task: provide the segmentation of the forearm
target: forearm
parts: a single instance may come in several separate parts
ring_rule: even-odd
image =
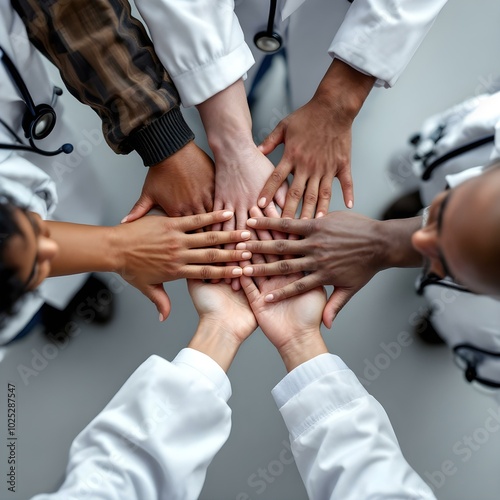
[[[196,332],[189,344],[188,347],[203,353],[213,359],[227,373],[235,357],[240,345],[237,341],[223,331],[216,322],[205,321],[201,320],[199,324]]]
[[[313,500],[326,499],[356,500],[360,498],[379,498],[435,499],[431,490],[407,463],[402,453],[388,417],[382,407],[364,388],[351,370],[336,355],[319,356],[300,366],[274,388],[273,395],[290,433],[291,447],[298,468],[308,493],[308,497]]]
[[[13,4],[26,26],[31,41],[46,57],[58,67],[69,90],[77,99],[93,108],[102,119],[105,138],[116,153],[127,153],[136,148],[147,166],[155,164],[179,150],[194,137],[179,111],[179,97],[174,85],[156,55],[144,28],[131,14],[129,2],[122,0],[101,0],[93,2],[74,0],[70,2],[42,2],[35,0],[13,0]]]
[[[422,256],[413,248],[411,240],[412,236],[422,226],[422,217],[413,217],[415,218],[391,220],[380,222],[381,233],[385,242],[385,253],[383,258],[384,264],[383,268],[400,267],[400,268],[413,267],[418,267],[422,265]]]
[[[242,149],[249,147],[255,148],[251,130],[252,122],[242,79],[237,82],[197,106],[206,131],[209,144],[214,154],[216,162],[220,156],[228,157],[233,154],[237,154]]]
[[[88,272],[107,272],[116,270],[117,252],[116,245],[114,244],[113,227],[94,226],[61,222],[48,221],[51,237],[58,243],[59,251],[52,263],[50,276],[58,276]]]
[[[181,351],[172,363],[153,355],[136,370],[108,404],[76,438],[70,450],[65,482],[56,493],[37,495],[33,500],[62,500],[81,498],[125,498],[129,500],[141,500],[147,498],[163,498],[193,500],[199,497],[209,464],[228,438],[231,426],[231,411],[226,402],[232,392],[228,379],[217,366],[186,349]],[[99,481],[91,481],[96,476]]]
[[[369,94],[375,82],[375,78],[369,75],[363,74],[342,61],[335,59],[330,66],[317,89],[314,98],[334,110],[339,114],[353,120],[355,118]]]

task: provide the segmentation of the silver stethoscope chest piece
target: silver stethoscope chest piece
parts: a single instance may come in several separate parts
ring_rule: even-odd
[[[255,45],[262,51],[268,53],[272,53],[277,51],[281,48],[282,44],[282,39],[277,33],[265,31],[264,32],[260,32],[255,35],[254,40]]]

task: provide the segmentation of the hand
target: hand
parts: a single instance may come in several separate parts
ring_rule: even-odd
[[[254,282],[251,278],[244,276],[240,278],[243,289],[257,321],[266,336],[277,349],[284,361],[289,372],[303,362],[327,351],[321,336],[320,329],[321,318],[325,303],[325,292],[322,287],[318,287],[303,294],[278,303],[269,303],[264,299],[268,292],[299,278],[301,275],[292,275],[267,278],[256,278]]]
[[[246,297],[242,290],[236,292],[226,283],[208,284],[198,280],[188,280],[188,288],[195,307],[200,317],[200,323],[211,324],[221,332],[232,342],[234,341],[239,345],[244,342],[257,327],[257,323]]]
[[[189,234],[201,228],[226,221],[232,217],[233,213],[220,211],[211,213],[175,218],[160,216],[149,216],[130,223],[120,225],[114,228],[114,246],[117,253],[115,271],[149,298],[156,306],[160,314],[160,321],[164,320],[170,312],[170,301],[161,283],[181,278],[204,279],[218,279],[241,276],[241,268],[234,266],[218,266],[214,264],[250,259],[251,253],[234,250],[224,250],[211,247],[242,241],[250,236],[250,231],[217,232],[213,231]]]
[[[227,372],[241,344],[255,329],[257,325],[255,318],[246,298],[242,291],[234,292],[229,285],[224,283],[212,284],[206,284],[200,281],[188,280],[188,288],[196,309],[200,317],[198,328],[188,347],[195,349],[209,356],[215,361]]]
[[[245,229],[250,209],[256,203],[259,190],[264,183],[267,176],[274,168],[267,158],[260,153],[254,145],[240,154],[239,161],[235,160],[230,168],[217,166],[216,181],[216,193],[214,203],[214,208],[234,211],[237,217],[229,221],[223,226],[224,230],[234,230],[236,222],[236,229]],[[265,210],[266,215],[274,217],[280,217],[273,202],[269,203]],[[234,291],[238,290],[240,286],[239,280],[235,279],[232,283]],[[284,200],[284,190],[276,195]],[[240,262],[242,266],[249,262]]]
[[[249,250],[255,254],[300,255],[298,258],[247,266],[243,270],[244,275],[251,276],[287,275],[291,273],[308,272],[307,276],[299,275],[297,279],[284,282],[274,289],[268,289],[265,299],[270,302],[274,302],[303,293],[323,285],[334,285],[334,290],[328,301],[323,314],[323,322],[330,328],[335,317],[345,304],[379,271],[389,266],[388,255],[389,251],[387,243],[391,241],[387,236],[385,229],[387,224],[350,212],[332,212],[321,218],[306,220],[260,218],[248,220],[248,225],[255,230],[274,230],[301,236],[301,240],[249,241],[238,244],[236,248]]]
[[[344,199],[347,206],[352,206],[353,189],[350,164],[351,148],[351,133],[352,121],[326,106],[318,99],[313,98],[310,102],[281,121],[258,148],[265,154],[269,154],[282,142],[285,146],[284,153],[272,176],[267,181],[259,195],[260,207],[264,207],[274,195],[277,187],[293,172],[293,181],[288,191],[282,215],[287,218],[294,218],[300,201],[303,197],[301,217],[313,218],[317,209],[317,216],[328,213],[334,177],[338,177],[344,193]]]
[[[264,154],[269,154],[281,143],[285,144],[284,154],[273,175],[268,180],[259,196],[259,206],[264,207],[273,197],[278,188],[291,172],[295,175],[287,195],[282,217],[294,218],[299,202],[303,197],[302,217],[320,216],[327,213],[331,196],[331,188],[334,177],[338,177],[341,185],[346,206],[351,209],[354,202],[351,169],[351,135],[352,123],[373,85],[375,78],[360,73],[336,58],[331,65],[314,96],[308,103],[281,121],[259,147]]]
[[[139,199],[123,222],[130,222],[144,216],[153,208],[159,206],[171,217],[200,214],[212,211],[213,207],[214,181],[214,169],[212,161],[192,140],[178,152],[154,166],[150,167]]]
[[[257,149],[252,137],[252,122],[242,79],[238,81],[228,87],[197,106],[207,134],[208,141],[214,155],[216,168],[214,210],[225,209],[234,211],[236,216],[235,221],[231,221],[226,229],[245,229],[249,208],[257,204],[259,194],[266,181],[274,170],[273,164]],[[286,183],[280,182],[275,191],[278,204],[282,206],[284,202],[286,193]]]
[[[265,182],[274,170],[274,166],[257,148],[254,143],[251,130],[252,123],[242,79],[238,81],[228,87],[197,106],[206,131],[209,144],[214,154],[216,169],[214,210],[223,209],[234,211],[236,218],[224,225],[224,230],[245,229],[249,209],[257,203],[258,195]],[[283,205],[286,193],[286,182],[277,192],[275,197],[278,203]],[[265,214],[269,216],[279,216],[273,204],[270,202]],[[236,291],[239,287],[239,280],[233,280],[233,287]]]
[[[245,229],[250,208],[256,205],[260,190],[274,170],[273,164],[259,151],[255,145],[251,144],[247,147],[243,147],[234,155],[229,154],[216,161],[217,168],[215,182],[215,192],[214,209],[234,210],[236,218],[226,223],[225,229]],[[283,206],[286,192],[286,184],[276,194],[277,204]],[[269,203],[265,214],[280,217],[273,203]]]

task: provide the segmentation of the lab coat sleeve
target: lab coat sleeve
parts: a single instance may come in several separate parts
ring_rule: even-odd
[[[287,375],[273,390],[273,395],[290,433],[291,447],[300,473],[311,500],[336,499],[340,500],[379,499],[435,499],[432,491],[408,464],[404,458],[388,417],[380,404],[367,393],[354,374],[336,355],[324,354],[301,365]]]
[[[179,93],[184,106],[192,106],[203,102],[245,76],[247,71],[254,64],[254,59],[248,46],[245,42],[243,33],[235,13],[234,14],[234,0],[149,0],[135,0],[136,5],[148,27],[154,43],[155,50],[164,66],[168,71]]]
[[[188,500],[198,498],[203,485],[208,465],[229,436],[231,412],[226,402],[231,394],[230,384],[223,370],[210,357],[191,349],[183,349],[171,364],[158,356],[152,356],[139,367],[105,408],[77,437],[71,447],[66,479],[59,492],[39,495],[32,500],[114,500],[177,499]]]
[[[57,197],[55,185],[51,178],[42,170],[27,160],[15,153],[11,153],[0,161],[0,195],[12,201],[22,208],[38,213],[44,219],[48,218],[55,208],[57,201]]]
[[[329,49],[330,55],[345,62],[361,72],[376,77],[376,86],[392,87],[396,82],[423,40],[447,0],[355,0],[350,8]]]

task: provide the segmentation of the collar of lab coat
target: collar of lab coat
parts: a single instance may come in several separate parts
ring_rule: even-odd
[[[285,4],[281,13],[282,21],[289,17],[292,13],[296,11],[304,2],[306,0],[286,0]]]

